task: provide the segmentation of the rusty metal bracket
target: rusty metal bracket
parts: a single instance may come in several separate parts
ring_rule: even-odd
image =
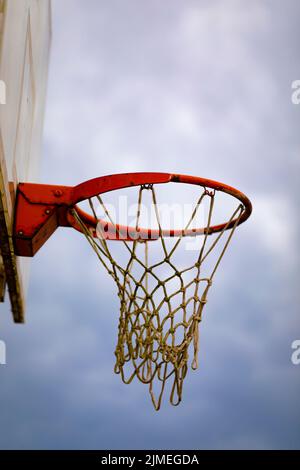
[[[15,253],[20,256],[27,256],[32,257],[54,232],[58,226],[69,226],[66,217],[66,212],[70,206],[71,202],[70,196],[73,188],[64,186],[48,185],[25,183],[20,183],[18,186],[15,206],[14,237]]]

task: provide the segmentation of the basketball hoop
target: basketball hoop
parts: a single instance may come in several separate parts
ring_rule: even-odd
[[[101,263],[116,283],[120,302],[120,312],[117,345],[115,351],[116,360],[115,369],[125,383],[130,383],[135,377],[148,386],[153,405],[157,411],[160,407],[166,384],[171,383],[170,400],[173,405],[178,405],[182,398],[183,383],[189,367],[189,349],[193,344],[193,356],[191,367],[195,370],[198,366],[199,336],[199,325],[208,293],[219,265],[238,225],[247,220],[251,213],[251,202],[243,193],[227,185],[203,178],[163,173],[135,173],[107,176],[88,181],[72,188],[68,187],[26,184],[19,185],[14,236],[16,252],[20,255],[32,256],[58,226],[71,226],[84,235]],[[200,193],[186,225],[180,229],[162,227],[155,187],[164,183],[181,183],[199,186]],[[138,187],[136,218],[135,226],[120,225],[113,219],[102,198],[101,194],[130,187]],[[192,264],[184,267],[175,266],[174,256],[185,237],[199,237],[201,242]],[[216,224],[212,223],[217,192],[225,193],[236,200],[237,204],[227,221]],[[145,191],[150,193],[158,228],[140,226],[141,205]],[[121,242],[127,255],[125,266],[113,257],[110,243]],[[209,203],[205,226],[193,228],[191,226],[204,202]],[[162,257],[153,263],[150,252],[154,242],[160,244]],[[88,200],[91,213],[84,212],[78,205],[83,200]],[[95,201],[101,208],[107,219],[97,217]],[[203,275],[208,258],[211,265],[210,273]],[[176,239],[171,249],[167,245],[166,239]],[[168,271],[167,278],[157,272],[164,269]],[[215,260],[211,263],[211,256],[219,247]],[[208,242],[210,235],[216,235],[212,243]]]

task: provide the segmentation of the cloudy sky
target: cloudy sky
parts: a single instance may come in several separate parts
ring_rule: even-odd
[[[40,182],[73,185],[92,177],[128,171],[163,171],[197,175],[226,182],[243,190],[252,199],[254,210],[251,219],[240,228],[217,274],[201,324],[200,369],[196,372],[190,371],[185,382],[183,403],[174,409],[166,398],[159,413],[153,410],[146,387],[136,381],[126,387],[113,372],[118,316],[118,302],[115,287],[80,234],[68,229],[58,230],[32,261],[26,325],[13,325],[8,306],[1,316],[1,339],[7,343],[7,366],[0,366],[1,429],[0,448],[98,448],[102,449],[159,448],[167,449],[300,448],[300,414],[299,407],[300,367],[291,363],[291,343],[300,337],[299,302],[299,223],[300,107],[291,102],[291,83],[300,78],[299,31],[300,6],[298,0],[254,0],[246,5],[240,0],[164,0],[110,0],[53,0],[53,34],[43,152]]]

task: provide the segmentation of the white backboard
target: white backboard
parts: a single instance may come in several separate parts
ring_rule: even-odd
[[[50,0],[0,0],[0,155],[0,224],[1,228],[0,243],[0,297],[3,301],[6,285],[8,289],[14,320],[20,322],[24,321],[25,299],[29,273],[29,259],[15,257],[14,253],[12,236],[14,212],[14,197],[18,182],[36,182],[41,156],[41,147],[48,67],[51,32],[51,21]]]

